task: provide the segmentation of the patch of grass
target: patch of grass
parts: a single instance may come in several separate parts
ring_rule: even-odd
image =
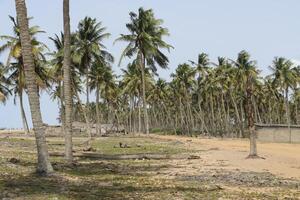
[[[146,138],[142,138],[136,137],[138,138],[118,137],[111,137],[107,138],[100,138],[99,140],[93,141],[92,146],[100,152],[104,154],[109,154],[113,155],[120,154],[176,154],[188,152],[192,152],[189,150],[182,144],[176,144],[169,142],[164,141],[160,141],[156,139]],[[122,145],[126,145],[130,148],[120,148],[120,143],[122,143]]]

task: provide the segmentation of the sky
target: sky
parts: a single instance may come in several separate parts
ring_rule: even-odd
[[[137,11],[139,7],[152,8],[157,18],[164,19],[164,26],[169,29],[170,36],[164,39],[174,47],[168,55],[170,62],[168,70],[159,70],[159,76],[169,81],[169,75],[176,70],[177,65],[192,60],[197,60],[197,55],[202,52],[209,54],[211,60],[215,62],[218,56],[222,56],[235,59],[239,51],[247,50],[251,55],[264,75],[269,73],[268,68],[275,56],[282,56],[295,61],[300,60],[300,0],[294,0],[179,0],[70,0],[71,30],[75,31],[80,20],[87,16],[95,18],[103,23],[111,34],[110,38],[104,42],[108,49],[118,61],[125,44],[121,43],[113,44],[114,40],[122,33],[127,33],[125,25],[129,20],[129,11]],[[48,37],[53,36],[63,30],[62,5],[62,0],[26,0],[28,13],[34,19],[30,21],[30,25],[38,25],[47,33],[41,34],[38,38],[45,43],[53,51],[53,45]],[[13,128],[22,128],[18,101],[14,104],[12,96],[5,105],[0,105],[0,127]],[[7,15],[15,16],[15,6],[13,0],[0,0],[0,35],[12,35],[12,24]],[[45,92],[41,97],[41,108],[44,122],[50,124],[57,124],[58,108],[57,102],[52,102]],[[27,116],[30,122],[30,114],[26,95],[24,104]],[[122,67],[117,66],[117,61],[113,68],[117,75]],[[0,57],[1,62],[5,63],[7,56],[3,53]],[[124,67],[128,63],[122,63]],[[4,43],[0,41],[0,45]]]

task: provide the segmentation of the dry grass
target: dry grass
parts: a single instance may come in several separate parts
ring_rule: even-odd
[[[11,136],[0,139],[0,198],[23,199],[296,199],[300,197],[299,188],[300,183],[298,179],[284,178],[270,172],[260,172],[256,169],[248,170],[230,163],[231,156],[227,157],[230,145],[223,141],[217,141],[216,145],[211,144],[206,140],[195,139],[189,140],[185,138],[156,136],[148,137],[116,137],[100,138],[93,141],[93,146],[96,150],[95,154],[104,155],[108,159],[84,157],[77,157],[76,164],[71,167],[64,165],[62,156],[50,157],[56,172],[52,177],[38,177],[34,174],[36,157],[34,139],[29,137],[15,137]],[[50,152],[62,152],[64,147],[62,138],[48,138]],[[112,159],[126,155],[166,155],[161,159],[151,159],[151,156],[124,159]],[[244,161],[247,153],[239,143],[234,143],[232,147],[237,153],[237,157],[242,156]],[[74,138],[76,153],[81,153],[83,138]],[[131,148],[119,148],[119,142],[126,144]],[[17,162],[11,162],[10,158],[16,158]],[[224,151],[222,160],[218,157]]]

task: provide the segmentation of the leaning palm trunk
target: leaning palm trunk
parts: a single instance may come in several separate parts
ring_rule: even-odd
[[[63,85],[64,89],[65,111],[65,125],[64,129],[65,137],[65,158],[68,163],[71,163],[73,160],[72,147],[73,149],[72,138],[72,99],[71,78],[71,60],[70,39],[70,26],[69,5],[69,0],[64,0],[63,3],[63,12],[64,34],[64,48],[63,73],[64,81]]]
[[[21,92],[19,92],[19,99],[21,114],[23,124],[23,128],[26,135],[29,134],[29,128],[25,112],[23,102],[23,93]]]
[[[45,127],[43,123],[41,114],[39,96],[36,84],[36,80],[34,66],[34,62],[32,52],[31,40],[29,32],[28,22],[27,11],[25,0],[15,0],[17,17],[20,28],[20,36],[21,40],[22,52],[23,59],[25,71],[25,79],[27,87],[30,107],[33,125],[33,129],[35,134],[37,149],[37,157],[38,162],[37,167],[37,173],[44,175],[48,175],[48,174],[53,172],[52,166],[49,160],[49,156],[45,136]]]
[[[242,128],[243,126],[240,115],[238,109],[237,104],[232,94],[232,91],[230,91],[230,95],[232,102],[234,106],[235,113],[238,125],[240,126],[240,131],[239,129],[240,135],[242,135],[243,128]]]
[[[142,92],[143,102],[144,118],[145,128],[145,132],[148,136],[149,132],[149,124],[148,117],[147,106],[146,97],[145,78],[145,60],[143,55],[141,55],[141,66],[142,82]]]

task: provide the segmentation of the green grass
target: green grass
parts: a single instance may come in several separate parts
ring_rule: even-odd
[[[93,148],[98,149],[96,150],[104,154],[109,154],[113,155],[120,154],[152,154],[174,154],[183,153],[189,151],[182,144],[178,144],[174,145],[174,142],[162,141],[156,139],[144,138],[138,138],[140,137],[133,138],[124,137],[120,138],[101,138],[101,140],[93,141]],[[125,144],[130,147],[128,148],[120,148],[119,145],[120,141],[123,145]]]

